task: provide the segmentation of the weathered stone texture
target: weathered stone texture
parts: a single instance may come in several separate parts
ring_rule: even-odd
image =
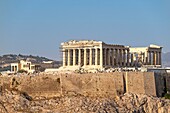
[[[155,79],[156,89],[156,93],[158,97],[159,97],[163,96],[165,89],[165,81],[164,76],[159,73],[155,73]]]
[[[134,93],[141,94],[145,92],[144,85],[144,78],[143,73],[135,72],[128,72],[130,73],[126,73],[126,91],[129,92]]]
[[[115,76],[111,74],[107,74],[107,76],[106,77],[106,73],[102,73],[104,74],[84,74],[68,75],[64,75],[61,77],[62,81],[63,93],[74,92],[84,95],[91,95],[95,96],[96,95],[101,95],[99,96],[105,95],[109,96],[110,95],[114,96],[117,95],[117,91],[120,91],[122,95],[123,91],[123,84],[121,78],[123,76],[116,75],[115,73]]]
[[[166,77],[166,89],[169,94],[170,94],[170,75],[169,73]]]
[[[31,98],[29,95],[16,91],[11,91],[5,90],[1,96],[0,97],[0,112],[3,113],[169,113],[170,111],[170,100],[144,95],[135,94],[127,93],[121,96],[116,98],[102,97],[93,97],[78,95],[72,95],[74,96],[66,95],[62,96],[53,98],[48,98],[28,99]]]
[[[162,82],[164,76],[150,72],[116,72],[112,73],[101,73],[91,74],[93,73],[85,74],[42,74],[35,76],[22,76],[0,77],[0,112],[4,113],[9,112],[13,113],[18,112],[43,112],[45,113],[50,112],[54,113],[59,112],[119,112],[125,113],[123,112],[156,113],[166,113],[170,112],[170,101],[154,97],[151,97],[156,96],[162,95],[164,89],[162,89],[166,84]],[[143,94],[151,95],[153,96],[149,96],[143,95]]]
[[[32,96],[32,97],[41,96],[49,97],[50,96],[57,96],[70,94],[71,95],[78,94],[82,95],[97,96],[112,96],[116,97],[117,95],[121,95],[127,92],[138,94],[145,94],[155,96],[161,96],[164,92],[164,84],[160,75],[157,75],[152,72],[115,72],[113,73],[98,73],[92,74],[94,73],[82,74],[49,74],[33,76],[9,77],[4,77],[2,81],[1,79],[2,89],[6,88],[10,90],[10,88],[18,90],[22,92],[26,92]]]
[[[154,96],[158,96],[156,92],[157,90],[156,89],[155,76],[154,77],[155,73],[151,72],[145,72],[143,73],[144,81],[144,86],[145,94]]]

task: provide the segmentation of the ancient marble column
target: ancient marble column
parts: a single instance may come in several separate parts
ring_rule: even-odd
[[[148,65],[151,65],[152,58],[151,55],[151,51],[148,51],[148,61],[149,61]]]
[[[89,61],[89,65],[92,65],[92,48],[88,49],[90,50]]]
[[[147,65],[148,63],[148,52],[146,50],[145,52],[144,55],[145,53],[144,58],[144,64]]]
[[[158,57],[159,59],[158,51],[156,51],[156,65],[158,65],[158,61],[159,63],[158,59],[159,61]]]
[[[103,48],[101,46],[100,51],[100,65],[102,68],[103,64]]]
[[[134,63],[133,58],[133,53],[131,53],[131,65],[132,67]]]
[[[115,66],[118,66],[118,49],[115,49]]]
[[[120,62],[119,66],[122,66],[122,49],[119,49],[119,64]]]
[[[129,66],[129,53],[130,55],[129,50],[127,50],[127,57],[126,61],[127,59],[126,63],[127,61],[127,66]]]
[[[141,52],[141,60],[143,64],[144,62],[144,54],[145,53]]]
[[[160,52],[156,51],[156,65],[159,65],[159,53]]]
[[[73,49],[73,66],[77,65],[76,64],[76,49]]]
[[[152,55],[153,53],[152,58],[152,65],[155,65],[155,52],[153,50]]]
[[[160,55],[159,57],[159,50],[157,53],[157,65],[160,65],[160,57],[159,59]]]
[[[159,65],[159,51],[157,51],[157,64],[155,65]]]
[[[114,57],[115,53],[114,55],[114,49],[112,49],[112,66],[114,66]]]
[[[107,54],[107,50],[108,49],[104,48],[104,65],[107,65],[107,63],[106,60],[107,62],[106,56],[107,58],[106,52]]]
[[[67,50],[63,49],[63,67],[67,66],[66,65],[66,61],[65,63],[66,57],[66,51]]]
[[[78,53],[79,51],[78,56],[78,65],[81,66],[81,49],[78,49]]]
[[[98,48],[96,48],[95,51],[95,65],[98,65]]]
[[[85,47],[84,52],[84,66],[88,65],[87,64],[87,49]]]
[[[107,55],[108,61],[107,59],[108,63],[106,64],[110,66],[110,48],[107,49],[108,53],[107,51],[108,54]]]
[[[68,64],[66,65],[70,66],[70,49],[68,49]]]
[[[125,54],[125,49],[123,49],[123,61],[122,59],[124,68],[126,65],[126,54],[125,56],[126,52]]]
[[[157,65],[157,51],[153,52],[155,53],[155,65]]]
[[[159,65],[163,65],[162,64],[161,52],[159,52]]]
[[[160,55],[159,57],[159,50],[157,53],[157,65],[160,65],[160,57],[159,59]]]

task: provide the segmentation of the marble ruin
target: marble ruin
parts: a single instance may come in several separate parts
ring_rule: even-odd
[[[141,65],[150,66],[162,67],[161,66],[161,55],[162,47],[155,45],[152,44],[148,47],[130,47],[129,50],[130,48],[130,53],[133,54],[133,61],[141,62],[140,63]]]
[[[63,60],[63,69],[73,70],[81,68],[88,69],[100,69],[107,68],[126,67],[146,66],[161,67],[161,55],[162,47],[155,45],[151,45],[148,47],[133,47],[121,45],[107,44],[101,41],[87,40],[75,41],[77,40],[72,40],[68,42],[61,43],[62,56]]]
[[[20,61],[16,63],[12,63],[10,64],[11,68],[11,73],[16,73],[21,70],[27,71],[29,73],[33,73],[36,69],[37,66],[32,64],[32,63],[26,60],[20,60]]]

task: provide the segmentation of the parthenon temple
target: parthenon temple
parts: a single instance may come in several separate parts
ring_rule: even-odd
[[[68,42],[61,43],[62,56],[63,62],[63,68],[68,69],[77,69],[81,67],[82,68],[91,69],[95,69],[123,67],[127,67],[144,66],[148,66],[161,67],[161,55],[162,47],[155,45],[151,45],[148,47],[132,47],[128,46],[111,44],[107,44],[101,41],[87,40],[75,41],[77,40],[72,40]]]

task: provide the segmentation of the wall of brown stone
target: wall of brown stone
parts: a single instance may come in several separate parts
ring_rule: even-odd
[[[168,73],[166,77],[166,89],[169,94],[170,94],[170,73]]]
[[[123,80],[123,78],[121,74],[119,73],[102,73],[98,74],[81,74],[63,75],[61,76],[63,92],[63,94],[66,94],[71,92],[73,93],[77,93],[82,95],[86,95],[97,96],[95,95],[102,96],[116,96],[116,95],[124,93],[123,84],[122,78]]]
[[[152,72],[115,72],[113,73],[100,73],[92,74],[94,73],[82,74],[43,74],[34,76],[6,77],[2,77],[0,81],[0,85],[5,89],[5,88],[9,88],[21,91],[22,92],[26,92],[35,99],[37,95],[38,96],[51,97],[65,95],[75,95],[80,94],[78,95],[93,96],[109,96],[114,97],[118,95],[124,94],[125,92],[129,92],[139,94],[144,94],[156,96],[157,94],[158,96],[162,94],[163,89],[163,84],[159,77],[161,76],[157,76]],[[12,79],[15,78],[15,80]]]
[[[157,96],[159,97],[163,96],[165,92],[164,93],[165,89],[165,80],[163,72],[162,74],[160,73],[155,73],[154,77],[155,76],[156,92]]]
[[[160,86],[157,86],[163,82],[161,80],[159,84],[159,77],[161,76],[155,76],[155,73],[153,72],[126,72],[125,79],[126,77],[126,91],[132,93],[141,94],[145,94],[155,96],[157,96],[157,93],[159,97],[161,95],[156,92],[158,92],[162,93],[163,92],[159,92],[162,91],[162,84],[160,88],[157,88]]]
[[[157,96],[156,89],[155,75],[155,73],[151,72],[144,72],[143,74],[144,86],[145,94],[155,96]]]
[[[145,93],[144,84],[144,78],[143,73],[135,72],[126,72],[125,75],[126,73],[125,77],[126,81],[126,91],[132,93],[134,93],[137,94],[135,93],[140,94]]]
[[[169,93],[170,95],[170,73],[165,73],[167,72],[161,73],[157,73],[159,72],[155,73],[156,83],[156,87],[157,95],[160,96],[164,96],[165,93]]]

